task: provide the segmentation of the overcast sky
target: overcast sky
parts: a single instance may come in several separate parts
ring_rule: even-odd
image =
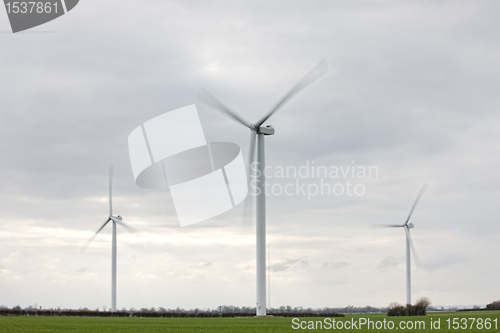
[[[268,195],[267,234],[271,249],[271,306],[289,305],[309,307],[386,306],[393,301],[405,303],[405,237],[403,229],[371,229],[376,223],[403,224],[422,184],[428,180],[430,186],[414,212],[412,236],[423,267],[412,266],[413,300],[425,295],[436,305],[484,305],[500,298],[499,267],[500,138],[499,87],[500,67],[499,2],[493,1],[166,1],[82,0],[69,14],[23,33],[12,34],[5,10],[0,9],[0,268],[0,306],[89,307],[111,306],[111,227],[106,228],[82,255],[79,249],[107,218],[107,165],[115,163],[114,210],[131,226],[141,231],[136,235],[118,229],[118,307],[214,308],[220,305],[255,306],[255,234],[241,231],[241,206],[206,222],[225,226],[206,230],[153,227],[179,224],[169,191],[140,189],[134,182],[127,147],[128,134],[143,122],[171,110],[196,103],[208,141],[235,142],[248,154],[248,130],[196,100],[196,91],[201,84],[250,122],[267,113],[271,105],[321,59],[326,59],[332,69],[270,119],[277,133],[266,140],[267,164],[275,168],[311,164],[330,167],[375,166],[379,172],[368,178],[269,179],[269,185],[304,184],[362,184],[364,195]]]

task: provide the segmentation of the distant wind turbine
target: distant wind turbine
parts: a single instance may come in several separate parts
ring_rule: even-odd
[[[415,263],[420,268],[421,264],[412,240],[410,234],[410,229],[414,228],[413,224],[409,222],[415,208],[428,186],[428,184],[424,183],[418,194],[416,199],[404,224],[400,225],[396,225],[392,224],[381,225],[382,227],[397,228],[401,227],[404,228],[406,236],[406,278],[407,300],[407,304],[411,304],[411,268],[410,247],[413,254]]]
[[[101,230],[112,220],[112,268],[111,273],[112,277],[111,304],[112,304],[111,308],[112,312],[116,312],[116,289],[117,253],[117,242],[116,225],[118,224],[122,226],[132,233],[136,232],[134,229],[126,225],[120,215],[113,216],[112,211],[112,191],[113,169],[113,164],[109,168],[109,215],[107,219],[101,227],[97,231],[82,247],[82,254]]]

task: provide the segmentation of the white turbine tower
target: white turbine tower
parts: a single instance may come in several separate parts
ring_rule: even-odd
[[[256,182],[258,191],[256,197],[256,259],[257,289],[256,316],[266,316],[266,210],[265,187],[265,176],[264,172],[265,164],[265,156],[264,137],[275,133],[274,128],[269,124],[263,124],[291,99],[302,90],[328,71],[328,67],[325,61],[322,61],[305,76],[282,98],[275,104],[267,114],[255,123],[247,122],[219,101],[205,89],[200,88],[197,96],[200,101],[220,111],[246,127],[250,130],[250,146],[248,163],[249,175],[249,182],[251,179],[251,171],[256,171],[251,166],[254,160],[255,146],[255,142],[257,138],[257,156],[256,163],[258,172]],[[251,199],[250,195],[247,201],[247,206]]]
[[[112,214],[112,189],[113,169],[112,164],[109,168],[109,215],[107,219],[101,227],[97,231],[82,247],[82,254],[90,244],[101,230],[112,220],[112,266],[111,273],[112,277],[111,280],[112,284],[111,291],[111,308],[112,312],[116,312],[116,289],[117,253],[117,242],[116,225],[118,224],[124,227],[131,232],[135,232],[135,230],[124,223],[122,218],[120,215],[114,216]]]
[[[404,224],[400,225],[388,224],[383,226],[393,228],[397,228],[401,227],[404,228],[406,236],[406,278],[407,304],[411,304],[411,265],[410,248],[413,253],[415,262],[418,267],[422,266],[419,259],[410,234],[410,229],[414,228],[413,224],[409,222],[413,212],[420,199],[427,188],[429,184],[424,183],[418,194],[416,199]]]

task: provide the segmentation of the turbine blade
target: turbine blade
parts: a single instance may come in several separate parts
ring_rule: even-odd
[[[254,161],[255,154],[256,136],[256,131],[251,131],[250,136],[250,140],[248,157],[247,164],[248,177],[251,178],[250,172],[251,170],[251,165]]]
[[[389,228],[404,227],[404,225],[388,224],[372,224],[371,226],[374,228]]]
[[[256,131],[251,131],[250,137],[249,154],[248,153],[247,170],[248,179],[247,181],[248,193],[244,203],[242,224],[242,228],[246,231],[253,226],[253,216],[254,190],[251,182],[255,179],[254,174],[254,168],[252,167],[254,162],[255,154]]]
[[[265,116],[254,125],[258,128],[268,119],[275,113],[287,102],[300,92],[302,90],[312,83],[325,74],[329,71],[329,67],[325,60],[323,60],[318,64],[296,84],[293,88],[289,90],[287,94],[277,102]]]
[[[104,223],[90,239],[81,247],[81,252],[84,253],[85,251],[93,240],[94,240],[98,233],[108,224],[111,219],[108,216],[108,218]]]
[[[160,228],[180,229],[191,229],[210,228],[221,228],[225,226],[221,225],[191,225],[183,227],[182,227],[179,225],[153,225],[149,227]]]
[[[426,190],[428,186],[428,184],[426,181],[421,188],[413,205],[411,208],[409,215],[404,224],[405,225],[407,225],[412,215],[414,210],[420,199]]]
[[[410,233],[409,229],[405,228],[410,245],[414,260],[417,266],[420,267],[422,266],[419,258],[413,243]]]
[[[116,223],[120,225],[126,229],[130,232],[132,233],[136,233],[139,232],[135,229],[127,225],[123,222],[123,220],[121,221],[116,221]]]
[[[251,124],[241,118],[241,117],[224,105],[218,100],[209,92],[203,87],[200,87],[197,93],[197,99],[206,104],[230,117],[240,123],[249,128],[251,128]]]
[[[112,185],[113,177],[114,165],[110,165],[109,168],[108,178],[109,190],[109,215],[112,216]]]

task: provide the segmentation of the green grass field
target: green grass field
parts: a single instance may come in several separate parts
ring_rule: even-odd
[[[0,321],[0,332],[18,333],[44,332],[48,333],[87,332],[139,332],[143,333],[156,332],[287,332],[308,331],[310,330],[292,329],[292,318],[275,317],[257,318],[126,318],[61,317],[19,317],[1,316]],[[348,315],[344,318],[335,318],[335,320],[357,322],[362,318],[373,321],[393,320],[395,325],[394,329],[376,329],[368,328],[348,330],[344,329],[335,329],[335,331],[380,332],[406,331],[423,332],[500,332],[500,311],[479,311],[477,312],[455,312],[431,313],[424,317],[388,317],[383,314],[362,314]],[[402,320],[407,321],[425,321],[425,329],[396,329]],[[477,326],[470,329],[473,318],[476,324],[478,318],[485,319],[490,318],[492,326],[488,329],[484,327],[480,330]],[[452,325],[452,318],[458,318],[458,324],[464,326],[464,318],[468,325],[467,329],[448,329],[447,318]],[[430,323],[440,319],[441,329],[431,329]],[[321,321],[325,318],[299,318],[299,320],[309,322]],[[322,331],[334,331],[323,327]],[[495,318],[497,322],[495,329]]]

